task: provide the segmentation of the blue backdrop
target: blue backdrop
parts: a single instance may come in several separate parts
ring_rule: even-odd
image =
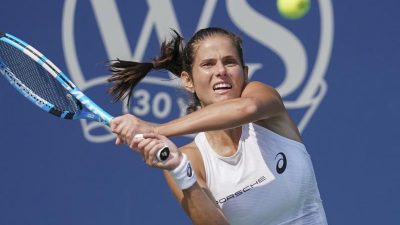
[[[251,79],[263,81],[277,88],[302,132],[306,146],[312,157],[329,224],[399,224],[400,178],[398,174],[400,121],[399,110],[400,60],[400,31],[398,11],[400,3],[394,0],[381,2],[369,0],[344,1],[312,0],[311,10],[304,18],[297,20],[286,20],[277,13],[274,1],[242,1],[228,0],[186,1],[182,0],[112,1],[44,1],[2,0],[0,7],[0,30],[21,38],[41,51],[71,77],[74,82],[96,102],[114,115],[130,112],[150,121],[161,123],[180,116],[185,104],[185,95],[178,82],[165,72],[153,73],[136,89],[131,108],[112,103],[106,93],[108,86],[105,81],[109,73],[105,65],[108,60],[116,58],[147,61],[157,55],[160,42],[169,36],[172,27],[188,38],[199,28],[209,26],[222,26],[240,34],[244,41],[245,58],[251,69]],[[160,171],[146,167],[140,158],[127,148],[113,145],[114,138],[107,129],[95,123],[64,121],[44,113],[20,96],[4,79],[0,79],[0,125],[0,224],[16,225],[35,224],[105,224],[191,224],[168,190]],[[174,139],[179,146],[188,142],[190,137],[179,137]]]

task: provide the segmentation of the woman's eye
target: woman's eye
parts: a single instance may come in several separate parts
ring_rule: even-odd
[[[212,63],[204,63],[200,66],[205,67],[211,67],[212,65]]]
[[[233,60],[229,60],[231,61],[227,61],[226,64],[226,65],[231,66],[233,66],[237,64],[237,62]]]

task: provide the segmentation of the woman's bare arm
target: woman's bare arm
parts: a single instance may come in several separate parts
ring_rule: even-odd
[[[197,224],[201,225],[206,224],[229,224],[229,223],[213,197],[206,184],[204,177],[204,168],[200,153],[195,149],[194,145],[187,145],[179,150],[187,155],[196,174],[197,182],[191,187],[187,189],[183,190],[179,189],[176,184],[174,180],[168,172],[164,172],[165,177],[169,186],[177,200],[190,218],[192,220],[193,224]]]
[[[259,82],[250,82],[244,89],[241,97],[212,104],[188,115],[182,117],[160,125],[155,128],[155,132],[167,136],[172,136],[190,134],[203,131],[218,130],[233,128],[251,122],[267,119],[279,115],[285,111],[280,95],[271,87]]]

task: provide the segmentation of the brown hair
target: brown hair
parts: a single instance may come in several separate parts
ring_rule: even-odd
[[[218,35],[224,35],[229,37],[237,50],[242,65],[244,66],[242,43],[241,39],[236,35],[224,29],[216,27],[211,27],[198,30],[184,47],[182,36],[174,30],[172,30],[174,33],[172,39],[168,41],[164,41],[161,46],[160,55],[152,60],[151,62],[142,63],[117,59],[112,61],[110,65],[110,69],[113,74],[108,80],[114,84],[109,90],[109,92],[113,97],[115,101],[127,98],[128,96],[128,105],[134,88],[151,70],[168,70],[179,78],[183,71],[188,72],[190,76],[192,73],[192,67],[197,48],[198,43],[210,37]],[[187,109],[187,114],[197,110],[198,106],[200,106],[200,101],[195,92]]]

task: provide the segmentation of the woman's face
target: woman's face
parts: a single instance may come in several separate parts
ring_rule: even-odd
[[[247,80],[247,67],[242,66],[238,52],[229,37],[221,35],[217,35],[208,38],[198,43],[196,47],[192,70],[193,87],[202,104],[203,107],[213,103],[228,99],[236,98],[240,97],[246,80]]]

